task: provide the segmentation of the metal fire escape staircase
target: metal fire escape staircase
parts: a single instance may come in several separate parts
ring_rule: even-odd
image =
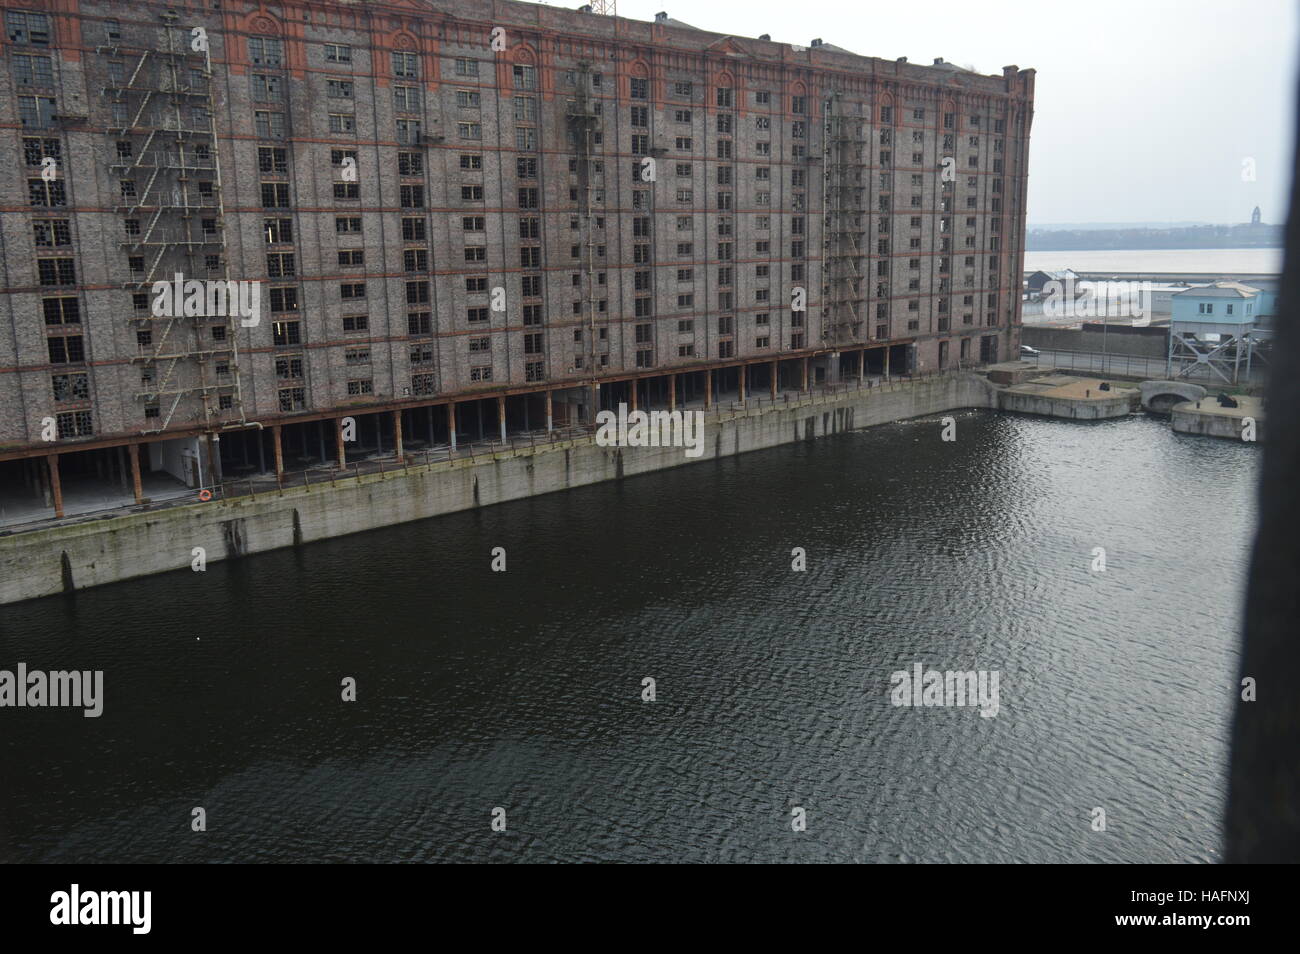
[[[578,157],[578,189],[580,212],[586,348],[585,361],[592,403],[590,423],[594,423],[596,413],[599,409],[599,374],[596,319],[597,303],[596,249],[598,236],[593,226],[593,209],[594,205],[592,164],[594,155],[594,134],[599,127],[600,119],[589,93],[591,80],[590,67],[583,62],[578,73],[578,90],[576,98],[569,101],[566,112],[570,138]]]
[[[866,300],[866,257],[864,224],[868,211],[864,204],[867,184],[862,177],[869,174],[865,152],[864,117],[845,115],[841,93],[833,92],[823,105],[823,185],[822,334],[824,345],[834,349],[864,340]]]
[[[205,282],[229,280],[223,221],[222,183],[211,88],[211,62],[209,50],[193,51],[189,29],[177,23],[177,14],[165,13],[155,49],[99,46],[97,54],[136,59],[126,83],[106,85],[104,95],[127,107],[128,124],[109,129],[120,146],[113,150],[109,167],[121,190],[117,211],[134,226],[120,241],[126,256],[142,260],[122,287],[147,299],[146,309],[134,308],[131,327],[141,342],[134,360],[141,370],[141,388],[135,400],[160,409],[142,433],[159,433],[177,420],[215,430],[226,416],[244,420],[239,374],[234,307],[216,315],[152,314],[154,282],[172,282],[176,275]],[[231,410],[223,411],[217,396],[231,395]],[[220,338],[212,332],[224,322],[226,331]],[[211,182],[211,189],[200,192],[199,181]],[[134,194],[124,183],[134,183]]]

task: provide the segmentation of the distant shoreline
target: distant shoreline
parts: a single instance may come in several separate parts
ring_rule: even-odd
[[[1280,250],[1285,246],[1281,241],[1255,244],[1187,244],[1159,243],[1147,245],[1139,244],[1085,244],[1081,243],[1069,244],[1035,243],[1030,235],[1026,240],[1026,252],[1080,251],[1137,251],[1186,250]]]
[[[1283,226],[1262,223],[1228,226],[1192,226],[1157,229],[1139,227],[1106,229],[1030,229],[1026,232],[1026,251],[1137,250],[1192,249],[1257,249],[1280,248],[1285,244]]]
[[[1281,272],[1283,250],[1279,247],[1263,248],[1213,248],[1205,249],[1183,248],[1141,249],[1025,249],[1024,269],[1029,272],[1041,269],[1048,271],[1066,268],[1081,272],[1141,273],[1191,273],[1223,276],[1240,274],[1275,275]]]

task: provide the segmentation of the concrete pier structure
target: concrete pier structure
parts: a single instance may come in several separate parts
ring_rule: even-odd
[[[1170,411],[1171,425],[1176,432],[1252,442],[1262,442],[1264,438],[1265,409],[1262,398],[1245,395],[1233,395],[1238,407],[1224,407],[1212,396],[1175,405]]]
[[[1120,383],[1116,381],[1057,374],[1051,374],[1009,386],[998,393],[998,407],[1002,410],[1076,420],[1098,420],[1127,416],[1139,407],[1141,391],[1129,383]]]

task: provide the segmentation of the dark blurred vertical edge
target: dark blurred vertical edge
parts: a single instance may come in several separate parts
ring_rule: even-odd
[[[1300,94],[1296,97],[1297,122],[1293,129],[1293,175],[1282,282],[1267,396],[1266,429],[1259,499],[1259,519],[1248,585],[1240,677],[1256,679],[1257,701],[1242,702],[1240,684],[1234,689],[1235,711],[1226,824],[1226,860],[1230,862],[1300,862],[1300,194],[1296,187],[1296,174],[1300,169]]]

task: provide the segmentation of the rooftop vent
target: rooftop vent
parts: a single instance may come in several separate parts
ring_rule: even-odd
[[[944,59],[941,57],[936,57],[933,62],[933,65],[944,65]]]
[[[768,41],[772,40],[770,34],[766,34],[766,33],[759,36],[758,40]]]
[[[811,41],[810,45],[813,49],[819,47],[823,45],[823,40],[820,38],[816,38]]]
[[[896,62],[899,64],[905,64],[908,62],[908,58],[906,56],[898,57]]]
[[[659,12],[655,14],[655,22],[660,23],[665,22],[668,18],[667,12]]]

